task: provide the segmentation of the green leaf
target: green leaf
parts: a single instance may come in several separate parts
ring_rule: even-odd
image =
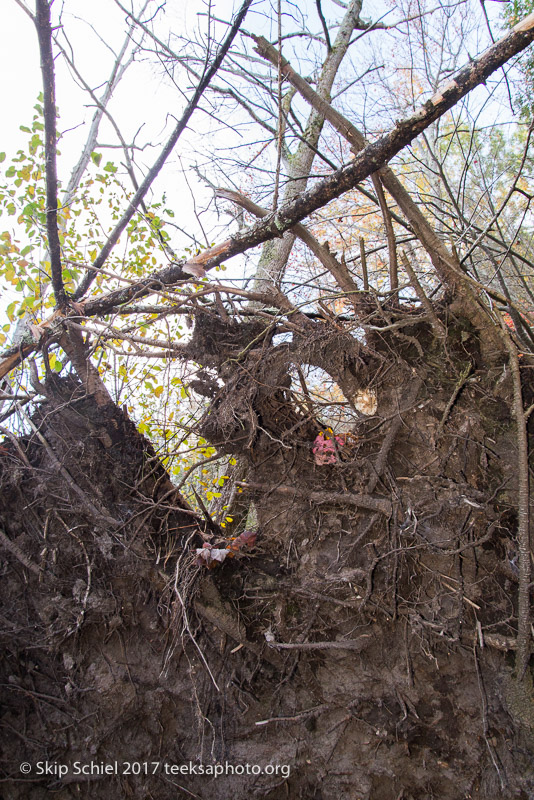
[[[7,315],[11,322],[13,322],[15,318],[15,310],[19,304],[19,301],[13,301],[7,308]]]

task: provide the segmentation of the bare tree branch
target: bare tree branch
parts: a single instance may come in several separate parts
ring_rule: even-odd
[[[350,164],[324,179],[310,190],[284,205],[248,230],[205,251],[187,262],[199,268],[208,269],[271,238],[279,237],[311,213],[355,186],[386,163],[425,129],[512,57],[526,48],[534,39],[534,14],[531,14],[477,59],[472,61],[411,116],[398,122],[393,130],[365,147]],[[170,266],[134,284],[85,303],[84,314],[89,315],[104,314],[121,305],[149,294],[154,290],[188,278],[182,262]],[[0,378],[20,363],[21,357],[17,347],[6,352],[4,360],[0,362]],[[476,281],[464,281],[466,277],[450,263],[448,272],[459,282],[458,295],[465,294],[467,284],[476,285]],[[35,345],[25,344],[23,352],[27,354],[35,349]],[[482,310],[473,309],[470,302],[472,316],[476,313],[483,314]],[[484,321],[479,321],[480,328],[484,331]]]
[[[62,276],[61,251],[58,228],[58,216],[56,146],[57,139],[56,132],[56,117],[54,60],[52,50],[52,30],[49,5],[48,0],[37,0],[35,23],[38,35],[43,83],[45,142],[46,200],[46,224],[51,266],[51,278],[57,306],[62,309],[67,307],[67,299]]]
[[[127,61],[122,63],[130,44],[135,25],[133,22],[128,30],[122,46],[112,67],[111,73],[101,97],[97,99],[96,95],[82,77],[73,60],[61,45],[57,43],[69,65],[95,103],[96,109],[87,138],[79,159],[72,172],[66,191],[66,202],[70,199],[87,167],[92,153],[95,148],[101,121],[104,115],[109,118],[119,136],[119,131],[108,111],[108,106],[113,94],[128,68],[133,61],[137,47],[134,48]],[[118,137],[123,145],[122,137]]]
[[[324,115],[312,106],[306,122],[303,138],[289,163],[288,178],[283,199],[283,204],[296,198],[306,189],[314,160],[317,153],[324,122]],[[363,0],[350,0],[346,13],[341,22],[332,48],[323,63],[317,85],[317,92],[321,97],[328,98],[342,62],[347,52],[354,29],[358,27]],[[259,291],[264,291],[277,284],[286,266],[294,241],[293,236],[289,235],[282,238],[271,241],[263,248],[256,272],[254,288]],[[285,59],[273,48],[277,55],[275,68],[282,67]]]
[[[321,0],[316,0],[316,4],[317,10],[323,29],[328,52],[332,50],[331,40],[330,39],[328,27],[323,13],[321,5]]]
[[[359,291],[345,265],[337,259],[327,246],[322,245],[310,231],[302,223],[298,223],[290,230],[306,244],[321,263],[333,276],[343,291],[353,294]],[[219,188],[215,192],[216,196],[227,199],[237,204],[258,218],[265,218],[270,212],[259,206],[246,196],[231,190]]]
[[[242,5],[232,25],[211,66],[205,72],[193,96],[160,155],[135,194],[128,207],[105,243],[93,264],[94,270],[88,272],[74,293],[74,299],[77,300],[83,297],[91,285],[96,276],[96,271],[102,267],[126,226],[137,210],[139,206],[173,149],[181,134],[186,127],[204,92],[219,68],[231,45],[242,23],[253,0],[244,0]]]
[[[372,178],[379,201],[381,196],[381,187],[376,185],[381,181],[391,194],[407,218],[412,228],[429,255],[439,277],[456,291],[461,299],[465,314],[479,330],[488,330],[487,320],[481,316],[476,300],[461,271],[458,259],[449,253],[446,247],[434,231],[407,191],[389,167],[382,166]],[[360,152],[367,144],[363,135],[355,126],[328,103],[283,59],[282,71],[299,93],[337,129],[351,145],[354,152]],[[278,62],[278,52],[262,37],[256,37],[257,51],[274,65]],[[381,207],[386,225],[391,268],[391,252],[394,248],[394,238],[392,228],[387,226],[388,210],[383,197]],[[438,90],[437,94],[426,103],[419,113],[428,107],[432,108],[436,101],[441,102],[443,98]],[[500,343],[490,330],[489,341],[496,350],[500,350]],[[482,64],[490,53],[501,43],[497,43],[474,63]],[[468,74],[470,67],[466,67],[457,74],[457,79]],[[456,79],[449,81],[443,91],[456,84]],[[393,278],[396,271],[396,252],[393,263]]]

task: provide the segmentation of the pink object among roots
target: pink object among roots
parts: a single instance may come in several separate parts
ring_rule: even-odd
[[[338,461],[337,450],[344,446],[344,438],[337,436],[333,438],[326,438],[324,434],[320,432],[314,441],[313,450],[314,460],[317,465],[334,464]]]

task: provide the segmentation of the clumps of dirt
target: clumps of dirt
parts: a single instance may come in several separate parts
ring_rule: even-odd
[[[345,453],[318,465],[312,447],[321,426],[294,401],[289,388],[289,366],[304,354],[289,342],[274,346],[256,340],[254,331],[233,330],[227,351],[219,360],[207,350],[206,364],[226,386],[217,393],[201,427],[220,448],[246,459],[249,472],[239,485],[255,509],[257,546],[210,571],[195,565],[194,547],[210,537],[203,524],[176,492],[153,450],[118,407],[98,407],[73,379],[55,381],[24,438],[4,440],[0,452],[1,608],[2,787],[9,800],[88,797],[104,800],[116,797],[280,798],[390,800],[528,798],[534,791],[530,718],[518,712],[529,695],[510,691],[517,620],[516,596],[513,431],[500,406],[509,405],[510,387],[507,375],[497,388],[483,371],[449,354],[437,375],[410,342],[402,359],[395,355],[375,380],[376,414],[360,417]],[[368,365],[383,363],[358,341],[352,359],[345,354],[331,371],[351,373],[362,387],[369,383]],[[96,774],[76,774],[75,763],[96,764]],[[97,774],[100,763],[113,765],[113,774]],[[26,776],[19,771],[22,761],[33,765]],[[51,773],[39,773],[36,764],[50,764]],[[60,775],[54,765],[68,765],[68,772]],[[192,764],[190,773],[170,769]]]
[[[239,359],[250,347],[252,342],[258,347],[269,343],[273,330],[263,322],[255,320],[240,322],[230,318],[222,319],[220,315],[198,308],[195,314],[195,324],[192,336],[186,351],[194,361],[201,364],[205,367],[221,368],[228,359]]]

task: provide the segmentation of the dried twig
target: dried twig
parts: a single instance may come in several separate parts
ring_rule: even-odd
[[[362,271],[363,285],[364,291],[369,291],[369,282],[368,275],[367,262],[365,248],[365,241],[363,237],[359,237],[360,255],[360,259]]]
[[[262,726],[273,723],[286,722],[295,722],[308,719],[317,715],[329,708],[328,704],[322,704],[303,711],[291,716],[277,717],[270,718],[258,721],[254,724],[257,726]]]
[[[4,531],[0,528],[0,542],[4,547],[7,550],[13,555],[30,571],[38,577],[41,577],[41,568],[34,562],[11,540],[7,536]]]
[[[471,373],[472,369],[472,365],[470,362],[464,369],[460,375],[452,394],[444,410],[441,418],[433,437],[434,444],[438,440],[442,433],[446,422],[452,408]]]
[[[444,326],[438,318],[414,270],[411,265],[409,260],[404,250],[401,253],[401,257],[404,268],[419,300],[425,309],[431,321],[432,326],[437,336],[443,339],[446,335],[446,331]]]
[[[315,650],[338,649],[345,649],[359,652],[366,648],[370,643],[369,639],[372,639],[371,634],[366,634],[357,639],[351,639],[331,641],[293,643],[285,643],[273,641],[269,642],[269,646],[278,649],[306,651]]]
[[[374,511],[378,511],[389,517],[391,514],[391,504],[388,500],[366,494],[323,492],[309,492],[304,490],[300,490],[289,486],[276,486],[247,482],[243,482],[239,481],[238,484],[241,488],[250,490],[279,493],[291,497],[304,497],[317,504],[327,504],[350,505],[363,508]]]

